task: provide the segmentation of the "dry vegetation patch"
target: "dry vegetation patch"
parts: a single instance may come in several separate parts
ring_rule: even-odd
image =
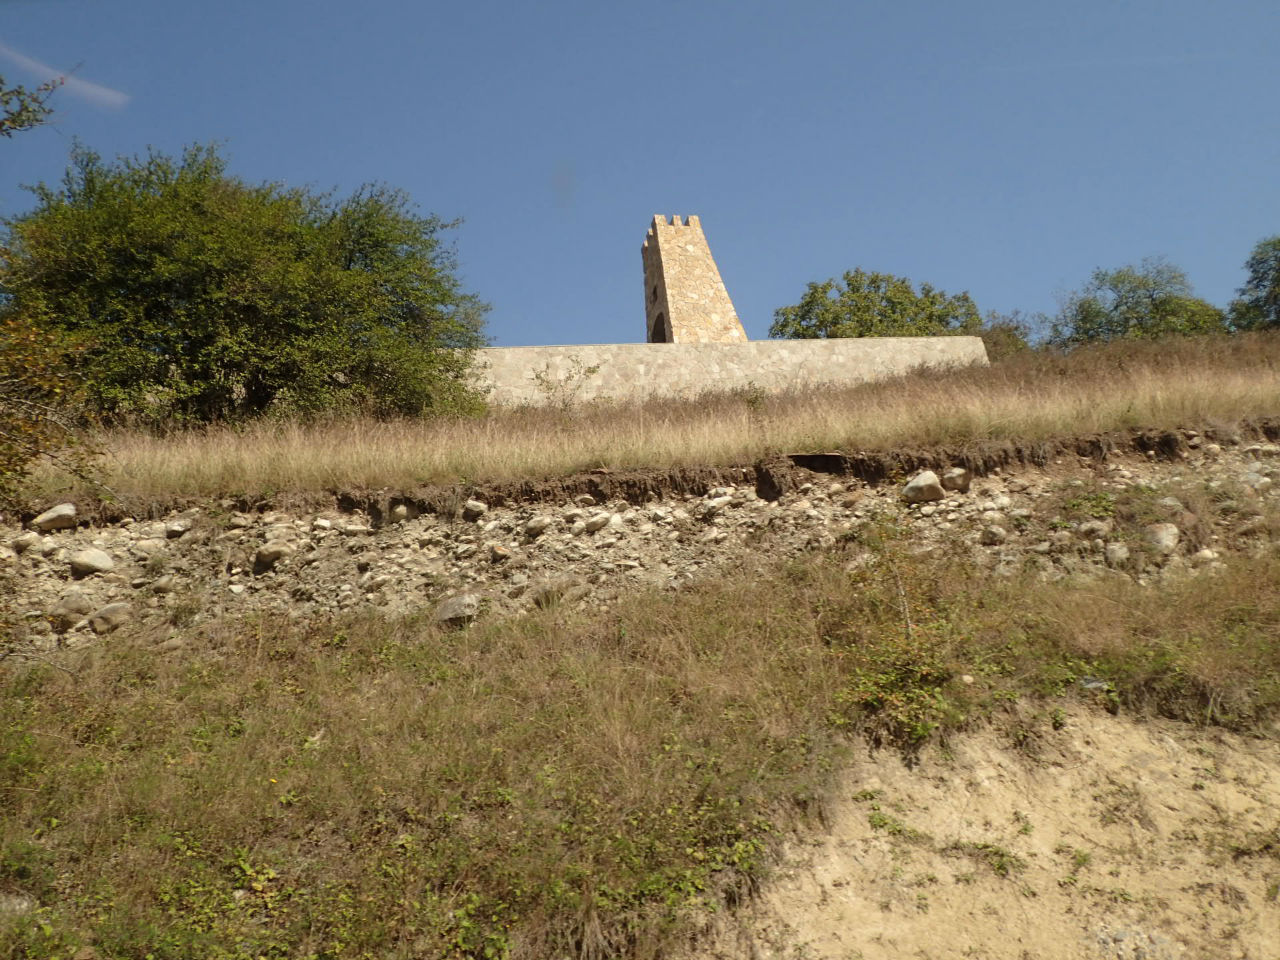
[[[102,479],[116,495],[131,500],[167,500],[177,497],[277,494],[546,477],[603,467],[612,469],[741,464],[781,452],[885,450],[1014,438],[1032,440],[1141,427],[1153,429],[1232,422],[1280,411],[1280,335],[1258,334],[1120,343],[1063,354],[1027,352],[988,367],[922,372],[878,383],[773,395],[750,389],[696,399],[494,411],[480,419],[384,422],[344,419],[322,422],[268,419],[240,427],[212,427],[161,435],[119,429],[100,438]],[[46,470],[29,489],[32,499],[68,493],[98,496],[74,478]]]

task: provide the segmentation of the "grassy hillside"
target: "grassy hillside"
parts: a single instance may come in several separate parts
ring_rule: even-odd
[[[6,636],[0,654],[0,956],[45,958],[584,958],[668,956],[718,912],[748,896],[766,874],[774,846],[790,829],[819,822],[826,792],[847,751],[868,740],[903,752],[985,722],[1027,747],[1062,720],[1061,698],[1261,732],[1280,713],[1280,558],[1273,545],[1280,518],[1270,498],[1185,478],[1180,496],[1204,530],[1248,507],[1248,531],[1226,574],[1136,581],[1119,575],[1057,579],[980,564],[961,548],[923,552],[892,513],[845,533],[833,550],[761,559],[678,592],[647,590],[607,608],[558,607],[449,632],[427,621],[366,614],[308,622],[262,617],[185,627],[130,627],[87,646],[38,655]],[[131,497],[392,484],[566,471],[582,467],[742,461],[772,450],[890,447],[1236,420],[1278,411],[1280,339],[1261,338],[1119,347],[802,397],[722,397],[704,404],[498,414],[479,424],[274,426],[157,438],[121,433],[108,440],[110,481]],[[1137,541],[1156,494],[1138,484],[1124,490],[1065,488],[1035,523],[1102,515]],[[1280,849],[1280,834],[1258,841],[1259,857]]]
[[[190,635],[177,656],[158,653],[159,634],[123,636],[42,662],[13,651],[0,667],[0,894],[42,905],[0,924],[0,956],[68,957],[89,943],[98,957],[658,957],[759,881],[780,832],[814,814],[845,749],[863,736],[902,749],[990,718],[1021,743],[1058,722],[1051,697],[1078,697],[1104,706],[1251,728],[1280,706],[1280,561],[1271,553],[1237,561],[1230,575],[1141,587],[1125,578],[1046,584],[1029,575],[1002,578],[951,555],[913,555],[886,523],[831,553],[769,563],[682,593],[632,596],[604,616],[555,610],[448,634],[423,621],[368,617],[302,625],[279,621],[225,622]],[[850,548],[873,557],[851,569]]]

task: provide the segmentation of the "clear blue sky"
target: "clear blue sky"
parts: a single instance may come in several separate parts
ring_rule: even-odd
[[[1244,279],[1242,265],[1255,242],[1280,230],[1280,1],[1149,0],[861,2],[493,0],[218,0],[0,0],[0,70],[10,82],[35,83],[42,65],[76,77],[56,98],[53,124],[0,142],[0,215],[31,206],[19,184],[59,178],[74,137],[107,157],[218,140],[238,176],[347,192],[370,180],[405,188],[425,211],[466,220],[455,235],[465,283],[493,305],[488,331],[496,345],[640,341],[644,336],[640,243],[653,213],[700,215],[724,279],[751,338],[765,337],[774,308],[798,301],[806,284],[860,266],[971,293],[982,310],[1054,311],[1058,293],[1083,285],[1091,271],[1161,254],[1187,271],[1200,296],[1224,306]]]

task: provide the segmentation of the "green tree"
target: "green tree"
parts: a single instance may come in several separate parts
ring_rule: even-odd
[[[1250,329],[1280,327],[1280,234],[1263,240],[1256,244],[1245,266],[1248,277],[1243,287],[1238,291],[1240,298],[1231,304],[1231,323],[1237,329]]]
[[[34,462],[45,457],[59,458],[83,474],[87,449],[81,445],[76,420],[77,383],[66,366],[67,346],[60,338],[39,330],[13,316],[0,314],[0,505],[12,504],[20,484]],[[62,80],[50,81],[31,91],[21,86],[10,87],[0,75],[0,136],[10,137],[15,133],[41,124],[51,112],[46,100]],[[0,247],[0,263],[7,251]]]
[[[1164,336],[1218,333],[1227,331],[1226,316],[1222,310],[1194,296],[1185,272],[1160,258],[1147,258],[1139,266],[1129,265],[1113,270],[1096,269],[1084,289],[1067,295],[1051,329],[1050,343],[1067,346],[1129,338],[1155,338]]]
[[[471,349],[483,343],[481,328],[486,306],[460,287],[454,254],[441,235],[456,224],[415,214],[405,194],[382,186],[367,186],[343,200],[273,183],[250,184],[227,174],[225,162],[214,146],[194,146],[175,159],[155,152],[110,163],[78,146],[59,187],[35,186],[36,209],[3,222],[8,234],[0,263],[0,310],[43,329],[63,332],[82,348],[79,361],[91,400],[101,412],[156,421],[237,419],[276,409],[308,411],[355,405],[383,416],[452,410],[477,401],[465,384]]]
[[[14,316],[0,316],[0,506],[14,502],[21,482],[35,462],[43,458],[52,458],[81,476],[86,475],[90,450],[81,441],[78,382],[66,367],[67,348],[61,337],[37,329]]]
[[[845,273],[842,278],[810,283],[798,305],[779,308],[775,313],[769,336],[790,339],[896,336],[926,336],[942,334],[975,333],[982,324],[978,309],[967,292],[951,296],[923,282],[917,290],[909,279],[888,274],[868,272],[859,268]]]
[[[46,82],[33,90],[29,90],[20,85],[11,87],[7,85],[4,77],[0,74],[0,136],[11,137],[13,133],[31,128],[40,124],[47,118],[51,111],[47,104],[47,100],[54,90],[63,83],[61,79]]]
[[[989,360],[993,362],[999,362],[1025,353],[1033,349],[1031,345],[1034,324],[1043,319],[1042,314],[1030,319],[1017,310],[1007,314],[991,311],[976,334],[981,337]]]

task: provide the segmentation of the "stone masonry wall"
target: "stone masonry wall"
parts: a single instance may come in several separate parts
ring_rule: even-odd
[[[769,340],[732,343],[665,343],[487,348],[477,351],[476,378],[479,385],[488,389],[490,401],[502,405],[541,405],[570,399],[580,401],[603,399],[634,400],[656,395],[694,396],[700,393],[754,387],[773,392],[800,386],[826,384],[853,384],[902,374],[921,366],[932,367],[988,363],[982,340],[976,337],[946,336],[938,337],[860,338],[817,340]]]
[[[680,216],[674,216],[669,225],[663,215],[654,216],[642,248],[645,281],[646,335],[650,343],[740,343],[748,340],[722,280],[697,216],[689,216],[683,224]]]

